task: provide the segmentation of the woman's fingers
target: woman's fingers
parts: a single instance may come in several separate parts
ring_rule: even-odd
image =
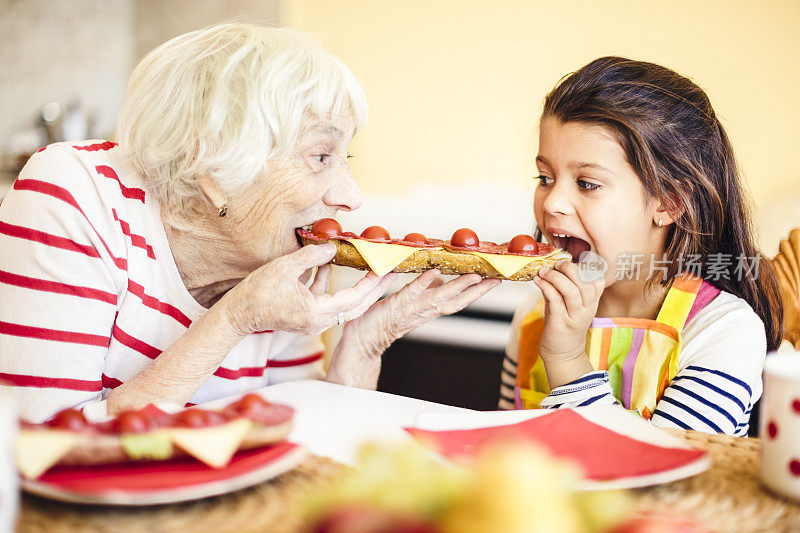
[[[424,272],[418,276],[404,287],[397,292],[397,298],[405,302],[411,302],[417,300],[425,290],[433,286],[440,286],[442,282],[439,277],[440,271],[437,269],[432,269]]]
[[[463,274],[445,283],[437,289],[434,298],[438,303],[448,300],[463,292],[466,289],[481,282],[483,278],[476,274]]]
[[[336,254],[336,246],[330,242],[317,245],[308,245],[277,260],[287,274],[299,278],[306,271],[312,268],[324,265],[330,262]]]
[[[309,288],[309,289],[312,294],[319,295],[327,294],[329,287],[329,281],[332,269],[331,264],[326,264],[318,267],[314,281]]]
[[[331,313],[335,314],[340,312],[345,313],[350,310],[357,307],[367,299],[374,296],[373,291],[379,295],[374,297],[373,303],[386,291],[398,275],[390,273],[382,277],[377,275],[370,271],[365,277],[360,280],[353,286],[339,291],[329,296],[321,303],[319,311],[323,313]]]
[[[482,278],[476,274],[465,274],[445,283],[440,283],[439,286],[429,288],[425,297],[421,299],[420,304],[423,308],[423,312],[433,312],[434,316],[451,314],[466,306],[469,302],[460,307],[455,302],[452,306],[445,305],[457,298],[466,291],[482,282]],[[489,288],[493,287],[496,284],[491,284]],[[483,280],[489,282],[493,280]]]
[[[366,294],[360,303],[354,307],[342,313],[346,321],[352,320],[361,316],[376,302],[383,296],[390,287],[392,282],[396,279],[396,273],[385,277],[373,290]]]
[[[485,294],[490,290],[500,284],[500,280],[492,279],[483,279],[482,281],[467,288],[444,304],[439,304],[439,309],[443,315],[447,315],[455,313],[461,310]]]
[[[436,288],[441,286],[445,283],[443,279],[440,277],[436,277],[429,286],[428,288]]]

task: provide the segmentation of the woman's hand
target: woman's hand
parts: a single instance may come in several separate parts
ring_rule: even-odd
[[[462,275],[446,283],[439,277],[440,271],[433,269],[423,273],[396,293],[373,305],[360,317],[346,324],[341,341],[334,352],[328,375],[329,381],[367,388],[376,387],[380,366],[380,356],[393,341],[438,316],[452,314],[462,309],[499,284],[500,280],[484,279],[475,274]]]
[[[360,336],[367,347],[378,345],[384,349],[395,340],[438,316],[451,314],[459,311],[499,284],[501,280],[483,279],[476,274],[461,275],[448,282],[442,281],[439,270],[433,269],[423,273],[394,294],[373,305],[359,318],[347,325],[362,332]]]
[[[540,342],[539,353],[545,364],[551,388],[571,382],[592,369],[585,352],[586,334],[597,311],[599,300],[604,288],[604,279],[589,283],[582,282],[578,274],[578,266],[568,261],[562,261],[552,269],[542,268],[533,282],[541,289],[545,302],[545,325]]]
[[[359,317],[386,292],[397,274],[389,274],[382,277],[369,273],[352,287],[341,290],[333,294],[327,292],[331,266],[326,264],[334,257],[336,249],[333,244],[327,244],[305,246],[297,251],[272,261],[253,272],[222,298],[216,305],[222,305],[232,327],[242,335],[265,330],[277,330],[309,335],[321,333],[335,324]],[[319,267],[314,281],[309,288],[301,281],[305,273],[315,267]]]

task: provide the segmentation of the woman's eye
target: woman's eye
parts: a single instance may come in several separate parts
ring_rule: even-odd
[[[592,191],[596,190],[600,188],[600,185],[584,180],[578,180],[577,182],[580,189],[586,191]]]
[[[325,163],[326,161],[330,156],[329,154],[320,154],[314,156],[318,161],[320,163]]]
[[[534,178],[540,181],[540,185],[545,186],[549,185],[553,183],[553,179],[549,177],[541,175]]]

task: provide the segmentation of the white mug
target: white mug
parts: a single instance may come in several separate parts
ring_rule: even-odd
[[[19,484],[15,460],[14,449],[18,425],[14,397],[9,389],[0,387],[0,532],[14,531],[19,501]]]
[[[767,355],[763,374],[764,392],[761,400],[759,436],[762,440],[762,452],[760,472],[762,483],[775,492],[794,499],[800,499],[800,353],[781,353]]]

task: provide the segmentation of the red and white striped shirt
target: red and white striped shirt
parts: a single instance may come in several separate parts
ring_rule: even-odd
[[[133,377],[180,337],[205,310],[185,288],[170,251],[156,202],[146,193],[142,177],[134,171],[114,142],[89,141],[76,145],[64,143],[50,145],[32,157],[0,204],[0,380],[18,392],[22,417],[40,422],[64,407],[81,406],[91,413],[105,412],[104,399],[110,390]],[[248,336],[229,353],[211,378],[193,396],[189,403],[201,403],[286,380],[319,378],[323,375],[321,339],[282,332],[265,332]]]

